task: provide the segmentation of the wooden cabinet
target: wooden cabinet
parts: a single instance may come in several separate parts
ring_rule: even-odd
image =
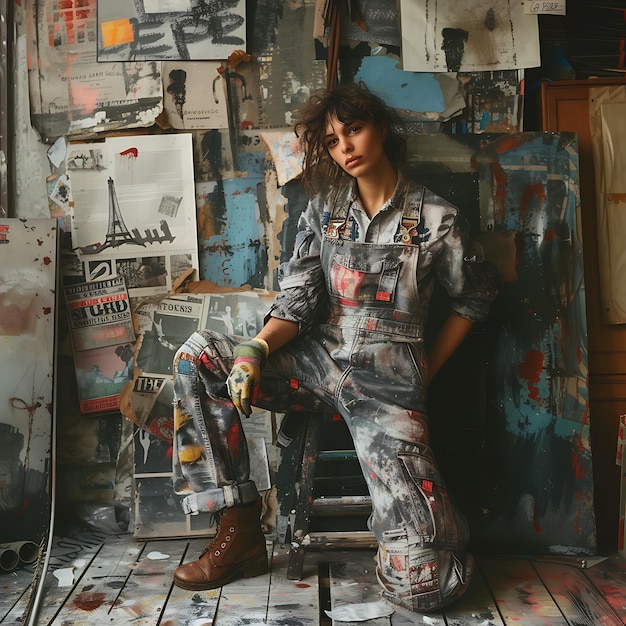
[[[617,437],[619,415],[626,412],[626,325],[606,325],[601,321],[598,253],[599,247],[596,213],[595,179],[589,116],[589,88],[603,86],[626,85],[625,79],[589,79],[584,80],[545,82],[542,86],[542,128],[547,131],[573,131],[578,133],[580,174],[581,218],[585,277],[589,363],[590,426],[593,461],[596,520],[598,551],[603,554],[616,551],[618,545],[620,468],[616,463]]]

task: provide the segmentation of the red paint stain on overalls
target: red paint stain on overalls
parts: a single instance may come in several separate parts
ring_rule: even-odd
[[[240,454],[240,429],[238,425],[234,425],[230,430],[227,437],[229,449],[232,451],[233,458],[237,459]]]

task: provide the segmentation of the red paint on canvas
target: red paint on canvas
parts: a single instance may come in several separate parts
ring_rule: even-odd
[[[527,381],[528,390],[530,398],[536,401],[540,401],[538,385],[541,372],[543,368],[544,360],[544,354],[540,351],[535,350],[527,352],[525,356],[524,360],[517,364],[517,375]]]

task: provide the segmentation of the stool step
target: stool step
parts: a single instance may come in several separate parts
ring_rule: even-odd
[[[354,449],[350,450],[350,449],[345,450],[322,450],[318,451],[317,456],[317,460],[326,460],[330,461],[341,460],[341,461],[348,460],[357,460],[356,452]]]
[[[335,532],[311,532],[306,535],[307,547],[312,549],[333,548],[353,548],[364,549],[377,548],[378,544],[372,532],[370,531],[339,531]]]
[[[337,472],[334,476],[322,476],[318,474],[313,477],[313,491],[316,498],[318,494],[327,496],[338,497],[342,497],[346,495],[364,495],[368,493],[367,486],[362,474],[358,475],[349,475]]]
[[[348,495],[344,496],[326,496],[314,498],[312,502],[312,514],[318,516],[347,516],[363,514],[369,514],[371,511],[371,499],[369,495]]]

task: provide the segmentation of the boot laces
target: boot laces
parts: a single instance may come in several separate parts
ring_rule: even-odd
[[[208,545],[204,549],[201,556],[210,551],[213,551],[215,557],[219,557],[221,554],[221,550],[225,549],[232,538],[232,534],[235,534],[236,527],[231,525],[228,529],[228,534],[224,536],[222,542],[221,534],[222,532],[221,519],[216,530],[216,534]],[[219,543],[219,548],[215,549],[218,545]]]

